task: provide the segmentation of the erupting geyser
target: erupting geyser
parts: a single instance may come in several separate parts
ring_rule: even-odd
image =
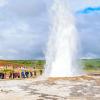
[[[46,61],[45,70],[44,74],[49,77],[70,77],[80,75],[81,71],[80,72],[81,67],[77,64],[77,56],[79,48],[78,42],[79,44],[78,37],[78,33],[76,29],[75,24],[74,18],[72,14],[69,9],[68,4],[65,3],[64,0],[54,0],[53,6],[52,7],[50,11],[51,17],[51,22],[50,37],[48,43],[48,45],[46,55]]]

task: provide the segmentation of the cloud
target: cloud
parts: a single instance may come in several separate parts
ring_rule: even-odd
[[[100,20],[100,13],[98,12],[92,12],[94,13],[84,14],[77,14],[76,19],[77,17],[77,25],[80,35],[81,44],[82,50],[82,55],[83,57],[89,54],[92,54],[88,56],[90,56],[93,54],[94,55],[98,57],[100,57],[100,44],[99,46],[100,42],[100,27],[99,29],[100,23],[99,24]]]
[[[39,0],[30,0],[30,2],[25,0],[8,0],[8,4],[1,7],[0,8],[0,58],[3,59],[34,59],[43,58],[43,52],[46,41],[47,35],[47,31],[48,25],[45,23],[48,23],[47,19],[45,19],[46,12],[45,9],[45,4],[42,0],[42,2]]]
[[[7,4],[7,0],[0,0],[0,7],[2,7],[6,5]]]
[[[100,0],[75,0],[75,2],[72,1],[74,0],[68,0],[71,6],[72,10],[76,11],[76,12],[82,9],[84,9],[88,7],[94,7],[92,8],[99,7],[100,5]]]
[[[54,0],[2,0],[2,2],[0,2],[0,44],[0,59],[43,59],[44,57],[45,46],[47,42],[49,34],[49,25],[50,25],[48,13],[53,1]],[[97,44],[99,44],[100,36],[99,34],[100,30],[99,25],[100,27],[100,13],[94,11],[93,13],[85,14],[78,14],[75,16],[77,25],[77,28],[79,31],[80,38],[82,46],[82,56],[85,56],[89,54],[98,55],[100,56],[100,46]],[[76,12],[82,9],[84,9],[90,6],[92,6],[94,9],[97,5],[99,8],[100,2],[99,0],[76,0],[76,2],[73,2],[73,0],[69,0],[71,7],[74,12]],[[91,23],[92,21],[92,25]]]
[[[90,53],[88,53],[81,58],[82,59],[95,59],[99,58],[99,56],[95,54],[88,52]]]

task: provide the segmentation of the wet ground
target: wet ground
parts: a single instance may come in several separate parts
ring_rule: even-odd
[[[89,76],[80,77],[68,78],[50,78],[47,80],[39,80],[39,78],[37,79],[13,80],[6,81],[8,80],[2,81],[1,79],[0,84],[0,100],[100,100],[100,75],[93,75]]]

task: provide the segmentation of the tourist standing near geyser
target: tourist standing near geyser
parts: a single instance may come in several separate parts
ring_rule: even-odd
[[[53,5],[50,10],[51,22],[50,37],[47,45],[46,60],[45,70],[44,75],[50,77],[71,77],[76,76],[81,74],[81,71],[79,70],[83,69],[77,64],[78,59],[77,58],[79,48],[78,33],[76,29],[75,24],[74,18],[72,13],[69,9],[69,6],[67,2],[67,4],[65,3],[69,0],[54,0],[53,3]]]

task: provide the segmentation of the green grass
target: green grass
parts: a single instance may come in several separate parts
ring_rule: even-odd
[[[83,66],[84,64],[84,69],[88,71],[89,71],[92,70],[90,71],[94,70],[97,71],[95,70],[99,70],[100,72],[100,59],[83,59],[82,62]]]
[[[45,61],[43,60],[0,60],[0,63],[8,64],[12,64],[23,65],[27,67],[31,67],[40,68],[44,68]],[[100,70],[100,59],[82,59],[81,62],[84,67],[85,70]]]
[[[43,60],[0,60],[0,63],[3,63],[5,65],[9,64],[22,66],[31,67],[43,68],[43,67],[45,63],[45,61]]]

